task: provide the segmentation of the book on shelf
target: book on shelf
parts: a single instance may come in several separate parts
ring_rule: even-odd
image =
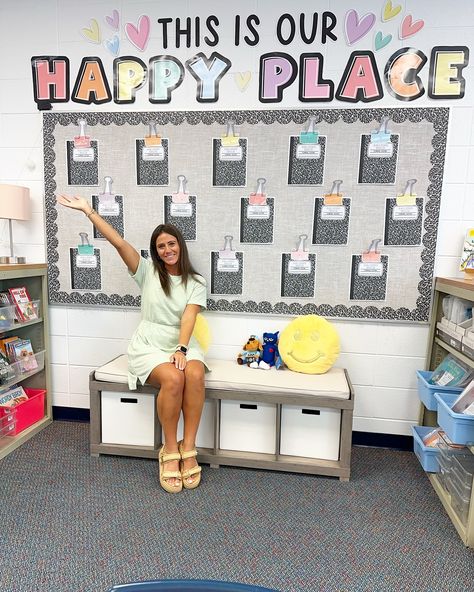
[[[25,286],[18,286],[20,287],[9,288],[9,293],[16,308],[17,314],[20,321],[27,321],[39,318],[32,302],[27,289]]]
[[[14,321],[18,321],[18,315],[16,309],[16,304],[14,303],[10,294],[8,291],[0,291],[0,314],[5,320],[10,319]],[[2,313],[2,307],[5,310]]]
[[[455,400],[451,407],[453,412],[458,413],[463,413],[467,415],[474,415],[474,380],[472,380]]]
[[[0,407],[14,407],[20,403],[28,400],[28,397],[25,392],[22,386],[13,385],[8,391],[0,394]]]
[[[19,336],[12,336],[0,339],[0,353],[7,359],[10,364],[15,361],[13,353],[11,349],[11,343],[19,340]]]
[[[15,377],[15,372],[13,368],[10,364],[7,358],[0,352],[0,385],[7,383]]]
[[[34,353],[30,339],[20,339],[10,343],[10,347],[11,347],[13,351],[13,355],[15,359],[18,363],[21,371],[24,372],[29,372],[39,367]]]

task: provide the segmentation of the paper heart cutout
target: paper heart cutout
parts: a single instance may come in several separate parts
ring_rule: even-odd
[[[400,39],[404,39],[410,37],[414,35],[422,29],[424,25],[424,21],[421,19],[413,22],[412,15],[407,15],[403,20],[400,29]]]
[[[108,39],[104,41],[104,45],[109,51],[113,56],[117,56],[119,52],[120,45],[120,41],[118,35],[113,35],[112,38]]]
[[[391,0],[387,0],[383,10],[382,19],[385,22],[390,20],[399,14],[402,8],[401,5],[392,6],[392,4]]]
[[[125,30],[127,36],[130,42],[141,51],[145,51],[144,50],[147,44],[149,38],[150,28],[150,18],[146,15],[141,15],[138,20],[138,24],[136,28],[132,23],[126,23]]]
[[[118,31],[119,27],[119,14],[117,10],[113,8],[112,14],[111,16],[107,15],[105,18],[106,23],[115,31]]]
[[[100,44],[101,40],[100,29],[97,20],[91,18],[90,23],[90,28],[85,28],[81,29],[81,33],[88,41],[93,43]]]
[[[351,45],[366,35],[373,26],[377,17],[372,13],[368,13],[359,19],[356,10],[350,10],[346,13],[345,22],[345,31],[348,44]]]
[[[237,86],[241,92],[244,92],[248,86],[250,82],[252,77],[252,73],[249,71],[245,71],[247,72],[236,72],[234,75],[234,80]]]
[[[390,34],[383,36],[382,31],[381,33],[380,31],[376,34],[374,43],[375,47],[376,52],[377,51],[381,49],[387,45],[392,39],[392,35]]]

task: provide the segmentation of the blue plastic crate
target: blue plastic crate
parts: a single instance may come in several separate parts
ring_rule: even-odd
[[[136,582],[127,584],[120,584],[113,587],[109,592],[207,592],[278,592],[278,591],[253,585],[221,581],[199,580],[159,580],[155,581]]]
[[[438,402],[437,420],[440,427],[444,430],[446,434],[453,443],[465,445],[474,443],[474,416],[470,416],[465,414],[453,412],[451,408],[458,395],[452,394],[435,393],[435,397]]]
[[[416,372],[418,381],[418,394],[420,399],[428,410],[437,411],[437,402],[434,396],[435,392],[454,394],[460,394],[463,389],[458,387],[440,386],[432,384],[428,382],[434,371],[420,371],[422,370]]]
[[[423,440],[424,437],[435,428],[427,426],[412,426],[412,430],[414,442],[414,452],[421,464],[423,468],[426,472],[432,472],[436,473],[440,470],[438,462],[438,457],[441,451],[436,447],[429,447],[424,445]]]

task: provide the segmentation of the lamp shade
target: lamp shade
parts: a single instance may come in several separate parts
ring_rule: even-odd
[[[0,184],[0,218],[12,220],[29,220],[31,217],[30,193],[29,188],[21,186],[5,184]]]

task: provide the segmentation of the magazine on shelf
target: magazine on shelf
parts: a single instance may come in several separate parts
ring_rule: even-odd
[[[21,287],[9,288],[9,292],[16,307],[17,312],[20,320],[25,321],[33,320],[38,318],[36,311],[29,295],[27,288],[24,286],[19,286]]]
[[[472,380],[457,398],[454,402],[452,406],[452,411],[456,413],[463,413],[469,415],[474,415],[474,380]]]
[[[11,343],[11,347],[13,350],[14,356],[19,365],[22,372],[29,372],[39,367],[32,347],[30,339],[20,339],[16,341]]]

